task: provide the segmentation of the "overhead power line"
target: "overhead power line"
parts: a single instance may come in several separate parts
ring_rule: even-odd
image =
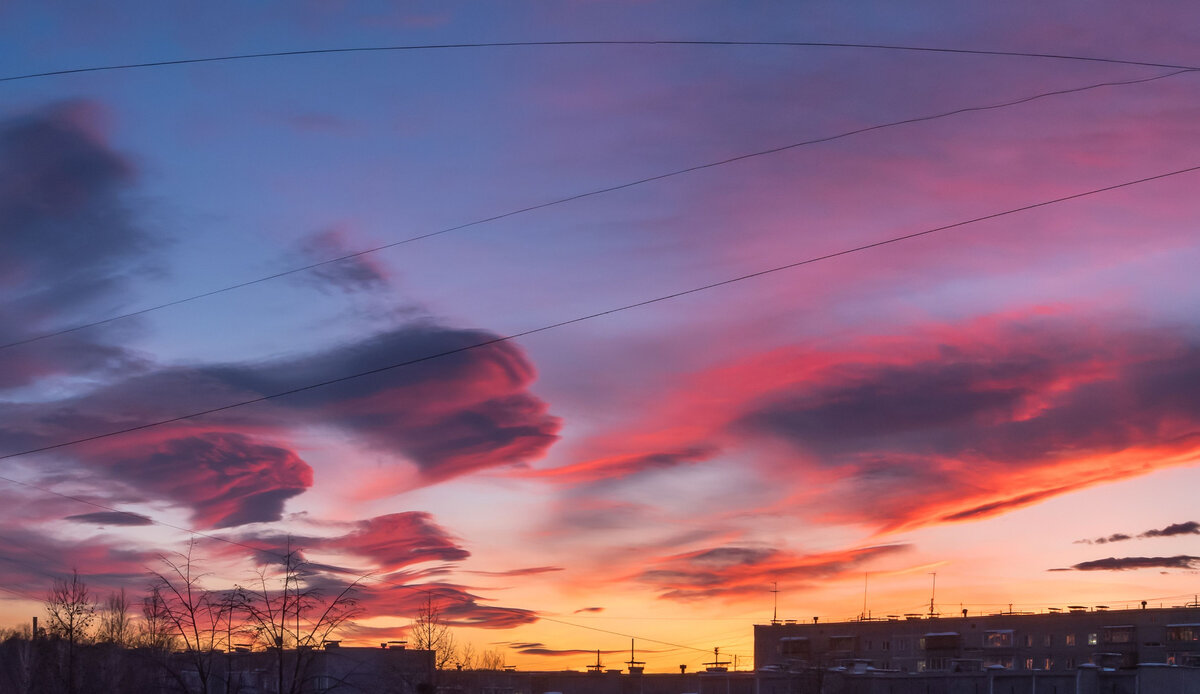
[[[1198,67],[1165,62],[1125,59],[1108,56],[1093,56],[1022,51],[974,49],[888,44],[844,42],[682,40],[577,40],[573,41],[522,41],[343,47],[250,53],[71,68],[0,77],[0,82],[6,82],[75,74],[209,63],[319,55],[391,52],[435,51],[469,49],[611,46],[744,47],[818,48],[869,50],[1002,57],[1015,57],[1152,67],[1194,69]]]
[[[454,349],[272,394],[123,429],[0,456],[0,460],[9,459],[146,429],[310,390],[512,340],[576,323],[641,307],[763,276],[984,221],[1197,171],[1200,166],[1194,166],[1026,205],[998,212],[797,261],[586,315]],[[281,556],[274,551],[121,510],[107,505],[6,476],[0,476],[0,480],[112,512],[125,513],[150,520],[154,524],[270,556]],[[463,596],[395,582],[329,565],[321,567],[331,572],[357,576],[357,580],[371,580],[403,589],[466,602]],[[649,642],[697,651],[703,649],[543,616],[536,613],[538,619],[607,634],[636,638]]]
[[[136,432],[280,398],[398,369],[506,342],[606,316],[722,287],[768,275],[985,221],[1181,175],[1200,170],[1198,165],[1030,204],[882,240],[792,262],[627,304],[567,319],[530,329],[484,340],[467,345],[284,390],[138,425],[1,455],[0,460],[15,458]]]
[[[24,591],[20,591],[10,588],[4,586],[0,586],[0,590],[17,596],[22,599],[41,602],[45,600],[45,596],[36,596]]]
[[[1105,87],[1126,86],[1151,82],[1197,71],[1191,67],[1154,76],[1120,81],[1109,81],[1040,93],[1004,102],[967,107],[867,126],[830,135],[813,138],[657,174],[516,209],[301,266],[113,316],[0,344],[1,350],[35,342],[142,315],[278,279],[408,244],[527,213],[725,165],[894,127],[925,122],[967,113],[1002,109],[1050,97],[1082,92]]]

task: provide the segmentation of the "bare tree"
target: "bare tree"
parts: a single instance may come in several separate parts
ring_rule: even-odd
[[[210,691],[210,682],[216,682],[213,653],[228,645],[225,641],[227,613],[233,609],[234,601],[224,594],[208,590],[201,584],[205,574],[198,571],[194,561],[195,540],[192,540],[186,554],[179,554],[177,559],[159,556],[166,569],[161,572],[151,572],[154,577],[152,608],[168,628],[159,635],[168,634],[182,643],[189,672],[195,673],[195,682],[171,665],[172,658],[163,659],[170,674],[184,691],[195,690],[205,694]]]
[[[484,670],[502,670],[505,665],[505,658],[503,652],[493,649],[484,651],[480,656],[479,661],[479,669]]]
[[[34,691],[34,682],[36,681],[37,659],[36,641],[31,626],[27,624],[17,627],[13,627],[0,630],[0,661],[3,665],[0,681],[0,691],[11,692],[15,694],[29,694]]]
[[[70,579],[55,579],[47,597],[45,604],[48,615],[48,629],[53,636],[64,640],[67,644],[66,668],[64,673],[66,690],[72,694],[76,691],[75,667],[76,645],[87,637],[87,632],[95,617],[95,608],[86,584],[80,579],[77,571],[73,571]]]
[[[478,656],[472,643],[468,641],[460,644],[455,653],[455,664],[459,670],[474,670],[477,664]]]
[[[453,662],[456,654],[455,639],[448,623],[444,620],[440,606],[434,599],[433,594],[427,593],[415,619],[410,629],[409,638],[410,645],[414,648],[422,650],[430,650],[435,652],[435,667],[439,670],[445,669],[447,665]]]
[[[138,626],[135,642],[138,646],[161,652],[168,652],[174,650],[177,641],[163,596],[159,585],[152,585],[149,595],[143,598],[142,611],[142,618]]]
[[[104,604],[99,616],[99,623],[96,636],[98,641],[124,647],[131,645],[134,633],[133,624],[129,612],[129,604],[123,586],[119,592],[110,593]]]
[[[254,588],[244,589],[247,626],[253,629],[259,642],[275,655],[276,684],[278,694],[312,691],[309,669],[313,661],[313,649],[321,647],[338,630],[361,611],[353,594],[361,579],[339,587],[336,594],[327,597],[315,583],[316,576],[304,559],[300,550],[292,549],[290,542],[274,573],[267,567],[260,569]],[[290,646],[292,650],[290,659],[287,651]]]

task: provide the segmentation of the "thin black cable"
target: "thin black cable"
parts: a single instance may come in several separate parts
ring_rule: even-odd
[[[28,543],[18,541],[10,537],[4,535],[0,535],[0,541],[22,548],[33,554],[56,564],[63,564],[63,558],[60,556],[53,556],[44,552],[39,549],[32,546]],[[0,555],[0,560],[6,560],[19,563],[22,561],[16,558]]]
[[[0,460],[4,460],[140,431],[300,393],[501,343],[594,319],[666,301],[771,274],[944,231],[1044,207],[1197,171],[1200,165],[1190,167],[1051,199],[883,240],[793,262],[648,299],[564,320],[519,332],[484,340],[464,346],[277,392],[185,414],[153,421],[134,426],[1,455]]]
[[[33,601],[41,602],[45,602],[45,596],[34,596],[26,592],[20,591],[10,588],[4,586],[0,586],[0,590],[17,596],[21,598]]]
[[[754,278],[975,223],[1196,171],[1199,165],[1048,200],[843,250],[794,262],[634,303],[574,318],[533,329],[406,361],[224,406],[79,439],[0,456],[0,460],[8,459],[146,429],[305,391],[515,339],[596,318],[700,292]],[[0,476],[1,480],[109,511],[148,518],[85,499],[5,476]],[[272,556],[279,556],[276,552],[150,518],[154,524]],[[691,647],[542,616],[534,613],[538,619],[570,626],[682,648],[701,650]],[[392,586],[434,595],[435,591],[392,582],[363,573],[358,578],[375,580]],[[355,574],[348,570],[328,566],[324,568],[340,573]],[[462,595],[441,595],[468,602]]]
[[[1032,52],[844,42],[679,40],[582,40],[578,41],[532,41],[461,43],[351,47],[265,52],[167,60],[65,69],[0,77],[0,82],[7,82],[73,74],[207,63],[311,55],[468,49],[538,47],[601,46],[703,46],[758,47],[831,48],[1007,57],[1018,57],[1154,67],[1195,69],[1199,67],[1161,62],[1122,59],[1110,57]]]
[[[1041,93],[1001,103],[960,108],[949,111],[863,127],[831,135],[819,137],[679,169],[536,204],[460,224],[268,275],[99,320],[0,344],[1,350],[79,331],[240,289],[418,241],[531,212],[703,170],[812,145],[825,143],[857,135],[899,126],[930,121],[967,113],[1001,109],[1049,97],[1081,92],[1105,87],[1133,85],[1150,82],[1196,71],[1191,67],[1151,77],[1120,81],[1110,81]]]

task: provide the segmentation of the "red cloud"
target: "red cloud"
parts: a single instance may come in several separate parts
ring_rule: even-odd
[[[88,460],[112,479],[133,484],[142,491],[191,507],[195,525],[206,527],[230,527],[248,523],[279,520],[285,500],[301,493],[312,485],[312,469],[291,450],[258,441],[239,433],[223,432],[201,432],[183,436],[169,432],[144,432],[118,441],[108,440],[100,451],[93,451]]]
[[[75,569],[94,591],[119,589],[146,583],[146,567],[154,564],[157,558],[155,553],[128,549],[125,542],[118,543],[105,537],[90,537],[87,542],[60,539],[32,530],[9,526],[0,537],[0,556],[6,560],[0,563],[0,585],[12,588],[22,587],[27,596],[37,598],[43,596],[54,579],[68,575]]]
[[[571,649],[555,649],[544,647],[528,647],[526,648],[515,648],[519,653],[527,655],[547,656],[551,657],[568,656],[593,655],[601,654],[605,655],[620,654],[626,653],[629,651],[621,650]]]
[[[431,484],[476,471],[534,460],[556,441],[560,422],[548,413],[546,403],[527,392],[536,372],[517,345],[503,343],[324,387],[197,419],[122,435],[63,450],[79,467],[94,468],[145,494],[190,506],[198,525],[221,527],[278,519],[284,502],[312,485],[312,474],[307,464],[284,446],[265,442],[287,440],[292,431],[320,426],[337,428],[368,447],[391,454],[398,468],[410,472],[408,486]],[[192,411],[255,398],[464,347],[495,337],[487,333],[421,324],[398,329],[320,353],[262,363],[170,368],[146,372],[66,400],[30,403],[0,402],[0,450],[7,452],[40,447]]]
[[[868,524],[885,531],[934,523],[962,521],[998,514],[1080,488],[1197,460],[1200,450],[1200,345],[1190,335],[1170,330],[1126,329],[1110,321],[1089,323],[1057,311],[1037,310],[1025,314],[992,316],[957,325],[930,325],[907,334],[872,336],[836,344],[803,345],[761,354],[697,374],[687,386],[662,400],[658,411],[643,418],[641,426],[589,444],[604,454],[584,463],[537,473],[542,479],[583,483],[605,476],[630,475],[661,464],[658,451],[720,450],[713,462],[728,454],[756,463],[759,472],[780,484],[786,498],[759,512],[803,515],[826,522]]]
[[[316,554],[344,557],[346,564],[360,565],[364,559],[370,566],[363,571],[326,564],[311,564],[315,569],[341,576],[366,574],[376,576],[373,580],[410,581],[445,572],[444,566],[405,571],[406,567],[431,562],[459,562],[471,556],[447,531],[435,522],[430,514],[422,512],[403,512],[374,517],[349,524],[349,530],[341,534],[329,536],[289,535],[285,536],[271,533],[247,533],[240,536],[241,543],[261,549],[256,558],[261,562],[270,563],[292,551],[299,552],[307,557]],[[347,524],[336,524],[344,529]]]
[[[392,572],[409,565],[431,561],[460,561],[470,556],[468,552],[457,545],[448,533],[434,522],[429,514],[418,512],[406,512],[381,516],[358,522],[355,530],[343,536],[309,541],[309,546],[316,549],[346,553],[368,558],[383,571]]]
[[[763,547],[722,546],[665,558],[637,575],[635,580],[653,585],[666,599],[689,600],[762,593],[763,586],[777,580],[806,583],[837,578],[858,571],[868,561],[907,550],[909,545],[884,545],[804,555]]]
[[[563,571],[563,567],[547,566],[542,566],[538,567],[531,567],[502,571],[465,571],[465,573],[495,577],[516,577]]]
[[[681,465],[703,461],[716,454],[716,449],[709,446],[698,446],[675,451],[622,455],[598,458],[570,465],[555,468],[519,471],[513,474],[523,477],[538,478],[569,485],[575,485],[596,482],[608,479],[622,478],[632,475],[653,470],[668,469]]]
[[[433,583],[405,585],[394,582],[375,580],[368,580],[363,582],[358,595],[366,613],[373,616],[396,617],[415,619],[426,607],[427,601],[431,599],[441,618],[449,626],[506,629],[536,622],[538,617],[536,612],[524,609],[480,604],[482,599],[461,586],[445,583]]]

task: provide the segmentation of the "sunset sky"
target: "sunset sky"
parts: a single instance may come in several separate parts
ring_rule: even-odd
[[[949,613],[1103,604],[1185,604],[1200,587],[1200,280],[1200,130],[1200,6],[1183,3],[710,3],[706,2],[346,3],[203,3],[188,15],[158,3],[81,4],[69,11],[34,2],[0,2],[0,77],[160,61],[317,49],[517,42],[636,41],[824,42],[858,46],[622,45],[503,46],[312,54],[48,75],[0,81],[0,590],[0,625],[26,621],[53,579],[77,568],[94,589],[142,591],[161,554],[185,550],[192,529],[214,588],[245,581],[287,536],[314,562],[372,575],[360,592],[368,613],[347,637],[365,644],[402,636],[428,587],[436,592],[459,637],[526,669],[583,669],[599,650],[618,668],[634,636],[650,670],[697,669],[715,647],[750,667],[752,624],[780,618],[852,619],[865,609],[875,616],[927,611],[936,571],[936,609]],[[943,230],[584,320],[575,319],[944,226]],[[23,453],[336,380],[332,385],[82,443]],[[175,305],[156,307],[383,245],[387,248]],[[1059,57],[884,49],[882,45],[1055,55]],[[1173,175],[1034,208],[1020,209],[1165,174]]]

